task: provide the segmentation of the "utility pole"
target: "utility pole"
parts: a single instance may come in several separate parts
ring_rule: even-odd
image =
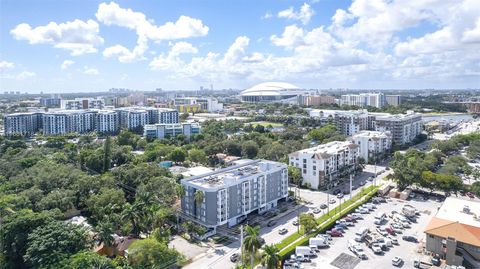
[[[353,177],[351,173],[350,175],[350,182],[348,183],[350,183],[349,187],[350,199],[352,198],[352,183]]]
[[[374,156],[375,154],[374,167],[374,171],[375,175],[374,173],[374,178],[373,183],[375,187],[376,185],[376,180],[377,176],[376,172],[377,156],[377,151],[375,148]]]
[[[243,238],[244,240],[243,224],[240,227],[240,245],[241,257],[243,260]]]

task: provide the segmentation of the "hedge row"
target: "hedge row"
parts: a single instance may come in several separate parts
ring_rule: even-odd
[[[288,259],[295,251],[296,246],[304,245],[308,245],[309,239],[316,236],[321,233],[323,233],[327,230],[334,225],[337,220],[350,213],[362,204],[370,200],[378,191],[378,187],[371,186],[360,193],[356,195],[349,200],[344,203],[344,207],[347,208],[347,207],[363,198],[363,202],[359,203],[352,207],[348,209],[344,209],[333,215],[336,216],[332,218],[327,222],[319,227],[313,232],[306,236],[302,238],[295,244],[282,249],[279,253],[283,260]],[[317,224],[322,219],[325,221],[332,215],[326,214],[317,219]],[[295,241],[290,236],[284,239],[284,240],[289,239],[287,240],[291,242]],[[283,241],[276,246],[283,245],[285,246],[291,243],[287,244]],[[370,191],[365,196],[361,196],[366,190]],[[293,235],[297,235],[296,238],[302,236],[296,233]],[[334,209],[337,210],[337,207]],[[329,211],[332,212],[333,210]]]

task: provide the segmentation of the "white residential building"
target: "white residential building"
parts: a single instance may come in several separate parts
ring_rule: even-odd
[[[119,121],[120,128],[124,128],[130,130],[134,130],[138,128],[140,128],[148,124],[148,113],[146,109],[144,109],[136,107],[128,107],[126,108],[120,108],[116,109],[117,113],[118,113]]]
[[[4,128],[4,132],[6,136],[16,135],[29,136],[34,134],[39,131],[42,127],[43,122],[42,121],[43,113],[31,112],[27,112],[23,113],[17,113],[6,115],[3,118]]]
[[[364,159],[366,163],[373,162],[382,158],[384,154],[389,152],[392,146],[392,139],[390,132],[366,131],[362,131],[349,138],[351,142],[359,146],[359,156]]]
[[[73,110],[92,109],[103,109],[105,105],[105,103],[103,99],[88,98],[74,98],[76,99],[62,100],[60,101],[60,105],[61,109],[66,110]]]
[[[119,129],[119,125],[118,114],[116,111],[110,110],[99,110],[97,114],[96,123],[96,130],[101,133],[116,133]]]
[[[164,124],[158,123],[160,124],[153,124],[145,125],[144,130],[144,136],[150,138],[160,139],[169,138],[173,138],[181,134],[189,137],[195,134],[199,134],[201,131],[201,126],[197,123],[193,123],[171,124]]]
[[[174,104],[177,110],[182,113],[189,112],[218,112],[223,110],[223,104],[218,102],[217,98],[209,97],[178,97],[174,99]]]
[[[352,94],[342,95],[340,100],[340,104],[343,105],[347,105],[363,107],[370,106],[380,108],[384,106],[385,104],[385,95],[382,93],[362,93],[358,94]]]
[[[182,196],[181,205],[184,218],[192,220],[210,229],[214,232],[217,226],[228,224],[230,226],[235,225],[246,218],[248,214],[256,212],[261,213],[277,206],[278,201],[288,196],[288,173],[287,164],[265,160],[255,160],[243,163],[181,180],[185,190],[185,195]],[[202,191],[203,200],[199,201],[195,200],[197,191]]]
[[[317,189],[327,187],[331,179],[332,182],[336,181],[341,174],[344,173],[348,174],[348,171],[352,171],[355,167],[359,154],[359,146],[349,141],[334,141],[332,142],[305,149],[289,154],[289,164],[300,169],[304,184],[309,184],[311,188]]]
[[[413,111],[410,111],[405,114],[400,114],[380,116],[375,117],[374,126],[374,130],[382,132],[391,131],[393,144],[398,145],[404,145],[410,143],[421,133],[423,129],[423,125],[422,118],[421,114],[413,113]]]

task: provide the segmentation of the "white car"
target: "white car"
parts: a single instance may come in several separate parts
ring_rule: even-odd
[[[331,198],[329,202],[331,204],[332,204],[336,203],[336,199],[332,198]]]
[[[397,245],[399,245],[399,243],[397,239],[397,238],[391,235],[390,234],[387,238],[391,240],[392,244]]]
[[[371,247],[372,249],[375,254],[379,254],[383,253],[382,249],[380,245],[376,243],[373,243]]]
[[[397,256],[395,256],[392,260],[392,265],[399,267],[401,264],[403,260],[401,260],[403,259]]]

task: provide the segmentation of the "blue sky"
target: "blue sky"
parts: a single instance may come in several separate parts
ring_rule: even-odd
[[[343,1],[334,0],[296,1],[112,1],[45,1],[1,0],[0,8],[0,90],[16,90],[34,92],[100,91],[115,87],[149,90],[160,88],[172,90],[192,89],[213,84],[214,88],[245,88],[264,81],[285,81],[307,88],[360,88],[371,89],[388,88],[401,89],[424,88],[478,88],[480,84],[480,2],[476,0],[365,0]]]

